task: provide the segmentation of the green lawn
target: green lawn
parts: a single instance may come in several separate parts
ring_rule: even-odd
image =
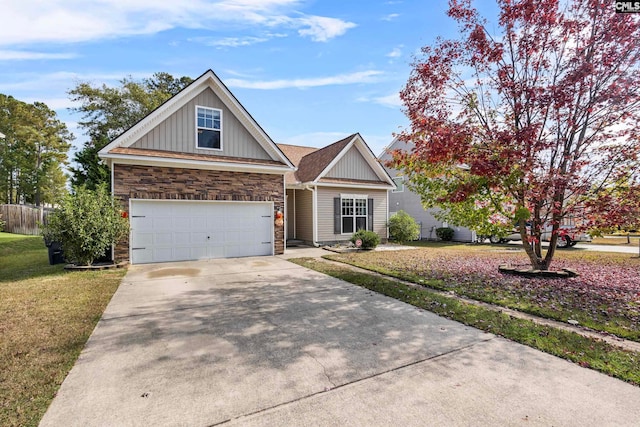
[[[89,272],[66,272],[61,265],[49,266],[48,253],[41,237],[0,233],[0,426],[37,426],[63,380],[73,365],[125,273],[124,269]]]
[[[619,246],[625,246],[638,247],[639,243],[640,237],[636,235],[632,235],[628,237],[617,235],[619,236],[596,237],[592,239],[592,244],[604,245]]]
[[[298,264],[366,288],[435,313],[442,316],[495,334],[577,363],[582,366],[594,369],[636,385],[640,385],[640,353],[622,350],[603,341],[585,337],[578,334],[547,326],[539,325],[531,321],[512,317],[500,311],[463,302],[453,297],[441,295],[421,286],[410,286],[390,278],[386,279],[373,274],[354,271],[348,267],[310,258],[300,258],[289,260]]]

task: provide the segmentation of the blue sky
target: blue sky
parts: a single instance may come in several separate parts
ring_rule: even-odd
[[[3,0],[0,30],[0,92],[28,102],[43,101],[53,108],[76,136],[75,147],[87,140],[77,125],[80,116],[67,110],[72,106],[66,93],[80,81],[113,85],[126,75],[138,79],[163,70],[177,77],[185,75],[195,78],[211,67],[276,143],[322,146],[359,131],[377,156],[392,139],[394,134],[407,125],[398,96],[409,76],[412,59],[422,46],[432,43],[438,35],[453,37],[456,27],[445,14],[445,0],[366,1],[362,0],[61,0]]]

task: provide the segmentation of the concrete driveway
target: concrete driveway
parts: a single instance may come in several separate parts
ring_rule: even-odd
[[[386,297],[300,267],[276,256],[137,266],[131,267],[82,353],[41,422],[41,426],[118,426],[313,425],[328,426],[419,425],[636,426],[640,417],[640,388],[446,319]]]

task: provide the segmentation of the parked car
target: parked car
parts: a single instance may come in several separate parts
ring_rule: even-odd
[[[573,227],[569,226],[561,226],[559,230],[559,236],[556,244],[558,248],[564,248],[574,246],[579,242],[592,242],[591,236],[585,233],[579,232]],[[490,242],[495,244],[500,243],[504,243],[510,241],[520,241],[521,237],[519,231],[516,229],[506,236],[502,237],[494,236],[489,237]],[[550,241],[551,237],[551,230],[550,228],[541,234],[542,241]]]

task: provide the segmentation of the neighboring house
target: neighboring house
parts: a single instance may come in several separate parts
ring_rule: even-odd
[[[431,209],[425,210],[421,203],[421,199],[419,195],[411,190],[406,186],[405,179],[402,172],[385,166],[385,168],[393,179],[396,187],[389,195],[389,216],[401,210],[406,212],[416,220],[421,225],[421,232],[420,239],[437,239],[435,230],[440,227],[450,226],[446,223],[436,219],[433,214],[438,209]],[[388,161],[392,159],[391,152],[397,150],[412,151],[412,145],[404,142],[396,138],[385,150],[379,157],[380,160],[383,165]],[[454,230],[454,234],[453,241],[470,242],[475,240],[475,233],[464,227],[451,226]]]
[[[388,201],[389,190],[394,188],[392,180],[360,135],[354,134],[321,149],[301,146],[280,144],[278,146],[297,167],[297,171],[286,174],[287,225],[287,239],[297,240],[313,246],[348,241],[359,228],[375,231],[383,241],[387,239]]]
[[[130,220],[130,238],[115,247],[115,258],[130,260],[132,264],[199,259],[282,254],[285,246],[285,230],[282,218],[285,208],[285,173],[293,171],[295,167],[215,74],[209,70],[101,150],[98,155],[108,164],[111,171],[112,193],[121,199]]]

